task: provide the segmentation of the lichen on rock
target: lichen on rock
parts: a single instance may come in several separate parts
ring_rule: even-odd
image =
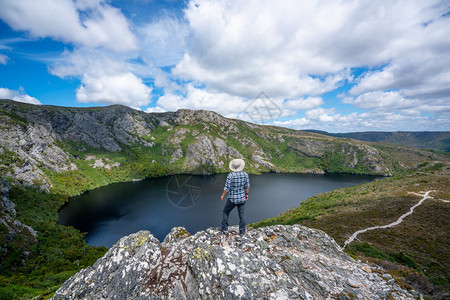
[[[226,236],[214,227],[191,235],[182,227],[174,228],[162,243],[157,240],[146,230],[123,238],[92,266],[79,272],[68,280],[56,293],[53,299],[351,299],[386,299],[416,299],[419,293],[413,291],[407,291],[401,288],[392,281],[387,281],[377,272],[372,272],[369,265],[356,261],[341,250],[334,240],[322,231],[297,225],[289,226],[278,225],[249,230],[245,236],[239,237],[237,227],[231,227]]]

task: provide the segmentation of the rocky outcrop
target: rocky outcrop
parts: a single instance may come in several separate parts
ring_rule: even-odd
[[[114,105],[106,107],[90,108],[71,108],[24,105],[17,105],[12,101],[1,100],[0,103],[0,109],[13,113],[27,122],[27,127],[31,126],[35,127],[39,124],[46,127],[44,134],[49,133],[55,140],[59,141],[70,140],[74,142],[87,144],[87,146],[113,152],[122,150],[121,144],[129,146],[135,143],[146,142],[142,137],[149,135],[151,131],[156,125],[157,121],[150,115],[124,106]]]
[[[291,150],[300,152],[301,153],[306,156],[310,157],[314,157],[318,158],[322,157],[325,153],[330,147],[330,145],[326,143],[322,140],[312,139],[298,139],[294,141],[293,141],[288,144],[288,146]]]
[[[381,271],[368,265],[354,260],[342,251],[332,238],[319,230],[296,225],[292,226],[273,226],[249,230],[244,237],[237,235],[238,228],[232,227],[226,236],[216,229],[209,229],[190,236],[184,228],[174,228],[162,244],[146,230],[123,238],[92,266],[79,272],[68,280],[55,294],[53,299],[312,299],[417,299],[418,295],[415,291],[407,291],[398,286],[391,277],[381,275]]]
[[[325,153],[323,157],[323,162],[332,162],[332,164],[340,166],[349,170],[355,169],[357,166],[366,173],[368,174],[372,173],[387,176],[392,176],[393,172],[389,168],[377,149],[368,145],[356,143],[338,141],[333,143]]]
[[[12,178],[13,183],[17,185],[23,185],[35,187],[39,187],[44,190],[48,190],[51,185],[50,179],[44,173],[41,168],[47,169],[53,172],[60,172],[67,171],[70,167],[68,155],[56,145],[57,138],[53,130],[44,124],[32,124],[25,127],[18,125],[20,124],[10,122],[9,116],[0,116],[3,121],[11,124],[0,131],[0,140],[1,142],[0,151],[8,160],[4,160],[0,161],[0,169],[4,176]]]
[[[240,132],[237,126],[236,121],[222,116],[216,113],[211,111],[199,110],[195,111],[187,109],[181,109],[174,113],[172,120],[176,125],[181,125],[204,124],[208,126],[212,125],[219,128],[226,134],[235,134]]]
[[[195,138],[195,142],[191,144],[187,147],[186,153],[185,168],[187,169],[191,168],[195,168],[203,164],[207,164],[216,166],[220,168],[226,169],[225,162],[230,160],[234,158],[241,158],[243,157],[237,150],[232,147],[228,147],[226,142],[219,138],[204,134],[202,134]]]
[[[87,155],[85,159],[86,161],[90,161],[90,165],[94,168],[103,168],[109,170],[112,168],[119,167],[120,167],[120,163],[111,163],[110,159],[106,158],[105,159],[99,158],[98,158],[94,155]]]
[[[122,146],[143,145],[147,147],[152,147],[154,143],[146,140],[157,121],[150,115],[122,106],[111,106],[103,108],[64,108],[19,104],[13,101],[1,100],[0,105],[0,120],[2,124],[0,131],[0,154],[4,154],[0,162],[0,168],[2,175],[11,178],[13,184],[35,187],[48,191],[51,186],[51,179],[43,172],[47,170],[60,173],[78,169],[69,154],[65,151],[63,147],[76,147],[78,151],[85,151],[87,147],[102,149],[107,152],[116,152],[122,150]],[[107,168],[118,166],[118,163],[108,163],[100,161],[91,167]]]

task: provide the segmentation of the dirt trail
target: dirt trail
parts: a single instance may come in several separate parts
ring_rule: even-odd
[[[363,233],[371,230],[378,229],[382,229],[391,227],[395,226],[399,224],[403,221],[404,218],[413,213],[414,209],[422,204],[426,199],[433,198],[433,197],[429,195],[432,190],[431,190],[422,194],[420,193],[410,193],[416,195],[424,197],[418,202],[418,203],[411,207],[409,211],[401,216],[400,216],[398,220],[392,223],[386,225],[370,227],[368,228],[356,231],[349,239],[347,239],[344,243],[343,249],[349,244],[355,240],[360,233]],[[449,200],[439,199],[435,199],[446,202],[450,202]]]

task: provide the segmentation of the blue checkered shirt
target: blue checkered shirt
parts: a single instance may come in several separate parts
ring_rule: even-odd
[[[245,203],[245,189],[249,189],[250,187],[249,179],[248,174],[244,171],[239,172],[233,172],[228,174],[225,185],[224,190],[229,193],[228,198],[230,201],[236,204]]]

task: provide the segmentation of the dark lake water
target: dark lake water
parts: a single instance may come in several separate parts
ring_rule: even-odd
[[[74,197],[60,210],[59,219],[60,224],[74,227],[87,234],[86,238],[89,245],[110,247],[122,237],[141,230],[148,230],[157,238],[162,241],[174,226],[183,226],[191,233],[211,227],[220,227],[224,202],[220,200],[226,178],[226,174],[219,175],[201,176],[177,175],[134,182],[121,183],[113,184],[90,191],[82,195]],[[247,222],[250,223],[276,216],[287,210],[298,206],[301,202],[314,195],[342,187],[347,187],[374,180],[374,176],[282,174],[271,173],[260,175],[250,175],[251,188],[246,206]],[[230,225],[238,225],[237,208],[230,213]]]

